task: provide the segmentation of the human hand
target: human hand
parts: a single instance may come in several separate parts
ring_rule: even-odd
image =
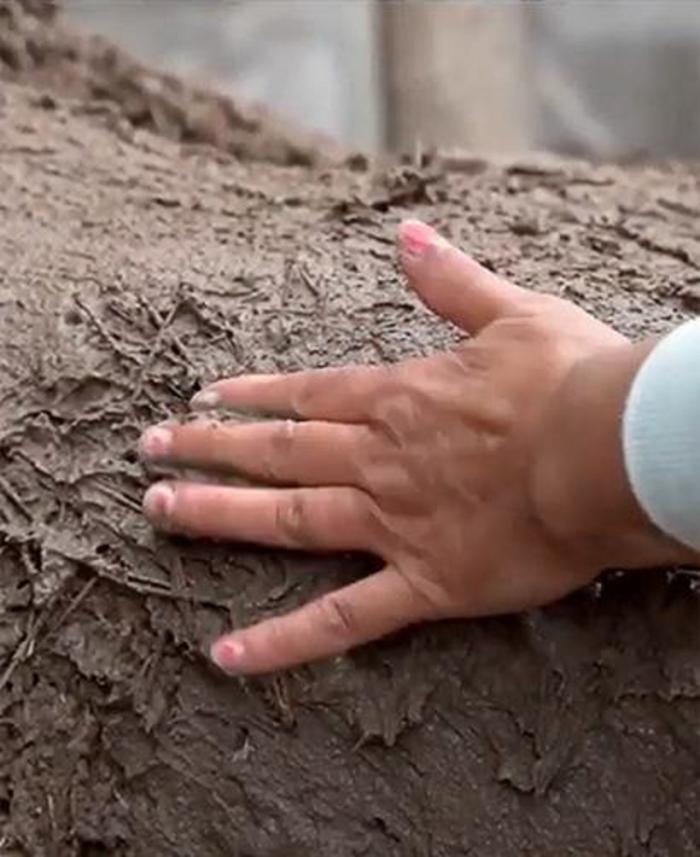
[[[646,522],[627,489],[619,447],[619,414],[628,385],[644,352],[569,302],[520,289],[485,269],[422,224],[412,220],[400,228],[400,258],[410,283],[427,307],[473,336],[452,351],[384,367],[352,367],[281,375],[240,377],[215,383],[194,398],[193,406],[251,409],[283,418],[246,424],[206,420],[152,427],[141,439],[143,457],[206,470],[241,473],[270,487],[234,488],[177,481],[152,485],[144,499],[145,513],[154,525],[175,533],[317,551],[360,550],[376,553],[387,562],[382,570],[286,614],[222,637],[212,646],[212,658],[232,673],[261,673],[337,654],[413,623],[449,617],[472,617],[516,611],[548,603],[591,581],[606,563],[641,564],[670,557],[674,550]]]

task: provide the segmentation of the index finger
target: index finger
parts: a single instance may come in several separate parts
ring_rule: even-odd
[[[395,568],[386,567],[381,571],[348,586],[329,593],[285,615],[268,619],[250,627],[219,638],[211,647],[211,657],[220,668],[232,674],[256,674],[269,672],[340,654],[352,648],[398,630],[410,624],[435,617],[435,611],[426,596]]]

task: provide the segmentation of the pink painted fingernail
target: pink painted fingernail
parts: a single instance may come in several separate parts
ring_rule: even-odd
[[[402,249],[406,253],[414,257],[421,257],[430,246],[444,246],[447,242],[439,236],[437,232],[425,223],[415,220],[407,220],[402,223],[399,228],[399,237]]]
[[[172,487],[165,483],[157,483],[149,488],[144,496],[143,504],[144,510],[147,516],[152,519],[161,521],[169,518],[173,510],[175,499],[175,493]]]
[[[162,458],[167,456],[171,451],[173,439],[173,435],[171,430],[161,427],[156,426],[146,430],[142,436],[139,444],[141,455],[146,458]]]
[[[213,643],[210,650],[210,655],[215,664],[224,671],[230,673],[236,673],[240,672],[243,659],[244,649],[243,644],[238,640],[227,638],[222,638]]]
[[[191,400],[190,405],[196,409],[206,409],[215,407],[221,402],[221,397],[219,393],[212,389],[204,389],[196,394]]]

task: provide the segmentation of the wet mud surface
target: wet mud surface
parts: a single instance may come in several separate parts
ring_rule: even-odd
[[[289,608],[366,570],[371,561],[355,557],[319,558],[158,538],[138,511],[146,480],[133,451],[143,426],[186,410],[186,401],[203,383],[223,374],[393,360],[449,346],[456,332],[435,322],[405,290],[394,264],[394,228],[407,214],[427,219],[495,269],[533,288],[564,294],[633,336],[669,328],[693,311],[700,282],[697,172],[681,167],[622,169],[565,162],[494,165],[476,161],[375,173],[250,165],[200,152],[182,156],[179,144],[137,129],[128,139],[58,99],[45,102],[33,90],[4,83],[0,96],[0,851],[29,855],[210,855],[214,857],[370,857],[695,855],[700,847],[700,629],[695,581],[690,574],[607,575],[602,582],[551,608],[521,616],[420,628],[334,661],[256,680],[224,679],[202,655],[210,638],[224,628]]]
[[[59,5],[46,0],[0,0],[0,79],[32,84],[44,90],[43,100],[50,100],[52,93],[72,97],[74,111],[100,117],[105,124],[130,139],[134,129],[145,128],[182,143],[186,148],[213,147],[243,160],[262,161],[286,165],[315,165],[341,160],[341,149],[319,134],[307,133],[280,119],[262,106],[250,104],[184,82],[176,76],[159,72],[142,64],[106,39],[82,33],[63,23]]]

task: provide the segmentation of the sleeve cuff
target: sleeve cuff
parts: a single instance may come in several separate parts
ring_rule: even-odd
[[[638,502],[651,521],[662,531],[693,550],[700,551],[700,318],[680,326],[660,342],[647,357],[633,381],[624,410],[622,430],[624,463],[631,488]]]

